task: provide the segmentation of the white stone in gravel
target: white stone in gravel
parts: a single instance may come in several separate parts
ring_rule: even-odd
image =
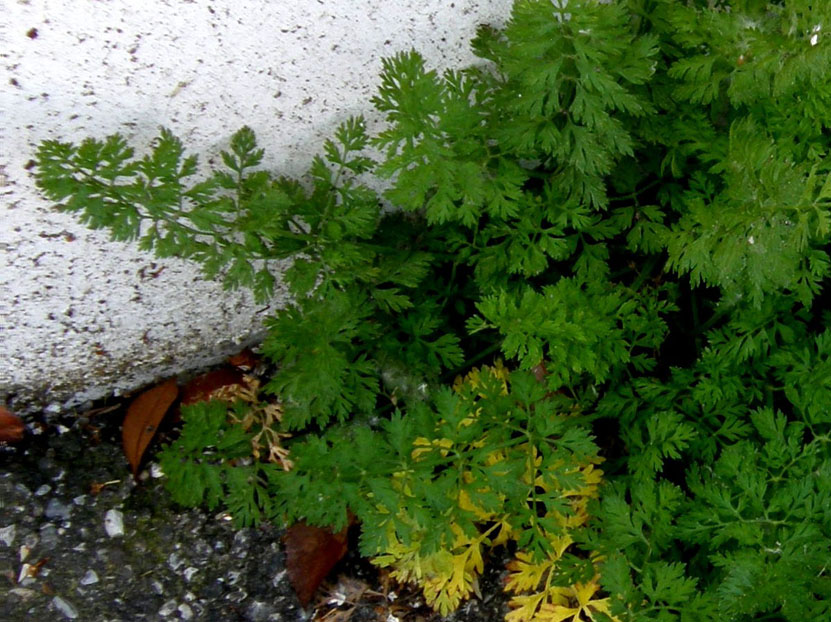
[[[83,585],[89,585],[94,584],[99,582],[99,578],[97,574],[94,570],[90,569],[85,574],[79,582]]]
[[[79,506],[83,506],[86,502],[87,495],[83,494],[85,495],[80,495],[74,498],[73,498],[72,502],[76,505]]]
[[[0,529],[0,542],[4,543],[6,546],[11,547],[13,544],[16,534],[16,525],[13,524],[6,527]]]
[[[189,620],[193,619],[193,611],[189,605],[182,603],[178,608],[179,614],[182,620]]]
[[[272,582],[272,586],[276,588],[280,584],[287,574],[287,570],[282,570],[273,577]]]
[[[15,491],[25,496],[28,496],[32,494],[32,493],[28,487],[21,483],[17,483],[14,487]]]
[[[156,463],[151,463],[149,471],[151,478],[157,479],[163,477],[164,473],[160,465]]]
[[[273,607],[272,607],[265,603],[254,600],[249,606],[246,611],[246,619],[250,620],[253,622],[263,622],[268,619],[269,615],[273,612]]]
[[[174,552],[169,555],[167,562],[172,571],[177,571],[184,563],[184,561],[177,553]]]
[[[71,507],[65,504],[57,498],[51,498],[49,501],[45,510],[45,516],[50,519],[70,520],[71,512]]]
[[[225,599],[236,603],[240,603],[248,597],[248,594],[245,590],[239,589],[235,591],[225,595]]]
[[[12,594],[19,597],[24,600],[27,600],[38,594],[36,591],[28,588],[13,588],[9,590],[9,594]]]
[[[162,583],[156,579],[151,580],[151,587],[154,592],[159,595],[161,595],[164,593],[164,589]]]
[[[172,599],[165,602],[158,612],[161,617],[166,617],[173,613],[177,608],[177,604],[175,599]]]
[[[123,513],[115,509],[111,509],[106,512],[104,519],[104,527],[109,537],[123,536],[124,534]]]
[[[52,600],[53,605],[68,619],[74,619],[78,617],[78,610],[70,603],[59,596],[55,596]]]
[[[30,569],[31,571],[31,565],[27,563],[23,563],[21,566],[17,581],[18,584],[24,583],[27,578],[31,578]]]
[[[183,572],[184,577],[187,582],[190,582],[192,578],[198,571],[198,569],[194,567],[189,567]]]
[[[56,526],[50,523],[40,526],[40,539],[42,546],[48,550],[53,548],[58,544],[59,536]]]
[[[34,495],[40,497],[40,496],[44,496],[50,492],[51,492],[52,488],[51,486],[47,484],[42,484],[34,493]]]

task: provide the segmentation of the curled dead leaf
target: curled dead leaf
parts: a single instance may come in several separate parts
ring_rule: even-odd
[[[14,414],[4,407],[0,405],[0,442],[7,442],[12,443],[21,441],[24,437],[25,431],[25,427],[21,418]]]
[[[121,482],[121,480],[112,480],[104,482],[93,482],[90,486],[90,494],[94,496],[98,495],[106,486],[117,484]]]
[[[289,579],[302,605],[306,606],[311,600],[319,586],[332,569],[347,551],[347,536],[348,526],[336,534],[326,529],[301,523],[297,523],[288,528],[283,538],[286,549],[286,567]]]
[[[40,572],[43,567],[50,559],[49,557],[44,557],[37,562],[33,564],[29,565],[28,572],[28,576],[34,578],[38,576]]]
[[[123,422],[122,434],[124,451],[134,476],[137,474],[143,454],[158,430],[159,425],[178,395],[177,381],[173,378],[142,393],[133,400],[128,409]]]
[[[208,400],[212,393],[225,386],[244,384],[244,376],[242,372],[237,369],[227,368],[221,368],[198,376],[186,384],[182,390],[182,397],[181,404],[184,406]]]
[[[237,354],[229,357],[228,362],[230,365],[244,372],[249,372],[255,369],[260,363],[259,357],[250,349],[247,348]]]

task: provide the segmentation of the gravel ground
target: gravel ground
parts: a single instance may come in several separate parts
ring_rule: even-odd
[[[417,605],[418,594],[397,588],[399,597],[391,600],[379,585],[379,578],[360,560],[348,557],[333,574],[337,577],[315,606],[300,607],[285,572],[279,529],[269,526],[238,530],[221,514],[179,508],[168,498],[151,462],[140,484],[134,482],[121,451],[119,424],[123,411],[93,418],[73,415],[39,425],[40,431],[15,447],[0,452],[0,621],[13,622],[76,620],[94,622],[121,622],[169,620],[275,622],[322,620],[328,622],[437,622],[442,619]],[[470,601],[446,621],[497,622],[504,617],[504,599],[498,589],[499,573],[483,577],[483,599]],[[339,608],[323,604],[331,600],[342,603]]]

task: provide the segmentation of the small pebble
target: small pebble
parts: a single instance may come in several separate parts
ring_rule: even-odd
[[[266,622],[274,610],[272,606],[263,602],[254,600],[248,607],[245,614],[247,620],[251,622]]]
[[[51,486],[47,484],[42,484],[34,493],[35,496],[44,496],[51,492],[52,488]]]
[[[182,620],[191,620],[193,617],[193,611],[189,605],[182,603],[178,608],[179,614]]]
[[[17,483],[14,487],[14,490],[21,495],[27,497],[31,495],[32,493],[28,487],[21,483]]]
[[[235,603],[240,603],[248,597],[248,594],[245,590],[239,589],[235,591],[225,595],[225,599]]]
[[[94,584],[99,582],[99,578],[97,574],[94,570],[90,569],[85,574],[80,581],[81,585],[89,585]]]
[[[50,519],[58,519],[66,521],[70,518],[72,509],[71,507],[63,503],[58,499],[52,498],[48,503],[45,510],[45,516]]]
[[[0,529],[0,541],[6,546],[10,547],[13,545],[16,534],[16,525],[13,524]]]
[[[192,578],[198,571],[198,569],[194,567],[189,567],[184,571],[183,575],[184,574],[185,581],[190,582]]]
[[[161,617],[166,617],[173,613],[177,609],[177,605],[176,600],[173,599],[166,601],[160,609],[158,613]]]
[[[211,546],[203,540],[199,540],[192,548],[193,553],[201,558],[203,563],[210,556],[212,552]]]
[[[36,591],[28,588],[12,588],[9,592],[9,594],[12,594],[24,600],[27,600],[38,594]]]
[[[104,518],[104,527],[109,537],[124,536],[123,514],[120,511],[113,509],[107,511]]]
[[[43,546],[47,549],[52,549],[58,544],[59,536],[56,526],[50,523],[47,523],[42,526],[40,530],[40,539]]]
[[[18,584],[23,584],[27,579],[31,579],[31,570],[32,566],[27,563],[23,563],[21,566],[17,581]]]
[[[175,552],[170,554],[167,561],[169,566],[171,570],[176,571],[184,564],[184,560]]]
[[[233,540],[233,544],[231,553],[232,555],[242,557],[247,555],[249,543],[249,535],[247,529],[241,529],[235,533]]]
[[[74,619],[78,617],[78,610],[70,603],[59,596],[55,596],[52,600],[53,605],[68,619]]]

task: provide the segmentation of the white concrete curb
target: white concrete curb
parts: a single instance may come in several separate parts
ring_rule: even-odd
[[[300,174],[334,127],[347,116],[369,112],[368,98],[374,91],[382,57],[414,46],[436,67],[461,66],[472,61],[468,45],[478,23],[503,24],[510,10],[511,0],[279,0],[72,0],[3,0],[0,15],[0,290],[0,399],[19,409],[45,407],[53,411],[113,392],[129,391],[155,379],[209,363],[257,339],[265,309],[257,309],[243,293],[224,293],[218,284],[201,282],[196,268],[180,261],[160,262],[128,245],[109,242],[105,233],[88,231],[70,216],[56,212],[35,191],[28,167],[37,143],[46,138],[73,140],[122,131],[133,143],[148,144],[161,124],[171,128],[193,153],[215,154],[241,124],[251,125],[268,154],[267,167],[288,174]]]

